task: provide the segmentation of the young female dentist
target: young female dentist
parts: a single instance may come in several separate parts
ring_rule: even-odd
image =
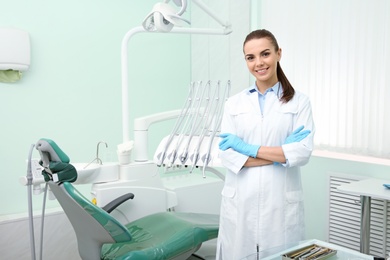
[[[310,102],[307,96],[295,91],[284,74],[279,63],[282,52],[273,34],[266,30],[256,30],[247,35],[243,47],[247,67],[256,80],[253,86],[231,97],[226,102],[221,130],[220,155],[223,164],[227,171],[222,197],[217,253],[217,259],[230,260],[244,259],[250,255],[259,255],[264,250],[289,244],[304,239],[304,214],[300,167],[308,162],[313,148],[313,137],[315,130]]]

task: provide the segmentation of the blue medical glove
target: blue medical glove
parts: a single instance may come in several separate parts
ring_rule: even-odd
[[[219,148],[224,151],[230,148],[242,154],[255,158],[257,157],[257,153],[260,147],[260,145],[252,145],[245,143],[242,139],[235,135],[227,133],[225,133],[218,135],[222,138],[223,138],[219,144]]]
[[[304,128],[304,126],[301,126],[297,128],[292,134],[287,137],[284,143],[285,144],[293,143],[294,142],[298,142],[302,140],[308,136],[311,132],[310,130],[306,130],[302,131]]]

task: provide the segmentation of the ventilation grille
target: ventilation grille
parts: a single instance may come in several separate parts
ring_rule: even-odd
[[[361,211],[360,196],[356,195],[352,195],[338,191],[337,187],[343,184],[347,184],[359,180],[358,178],[341,176],[332,173],[329,178],[329,235],[328,239],[330,243],[336,244],[353,250],[360,251],[360,217]],[[370,242],[370,255],[377,256],[385,256],[390,250],[390,205],[389,201],[372,198],[371,203],[371,219]]]

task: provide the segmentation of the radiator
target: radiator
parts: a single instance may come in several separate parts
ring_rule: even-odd
[[[361,211],[360,196],[343,193],[337,190],[337,186],[356,181],[362,178],[360,177],[338,173],[329,173],[329,205],[328,242],[358,251],[360,250],[360,217]],[[370,242],[370,255],[377,256],[385,256],[390,250],[390,203],[386,200],[371,198],[371,219]]]

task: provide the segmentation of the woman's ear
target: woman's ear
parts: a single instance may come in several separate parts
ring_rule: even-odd
[[[278,62],[280,62],[282,55],[282,50],[280,47],[277,53],[278,57]]]

